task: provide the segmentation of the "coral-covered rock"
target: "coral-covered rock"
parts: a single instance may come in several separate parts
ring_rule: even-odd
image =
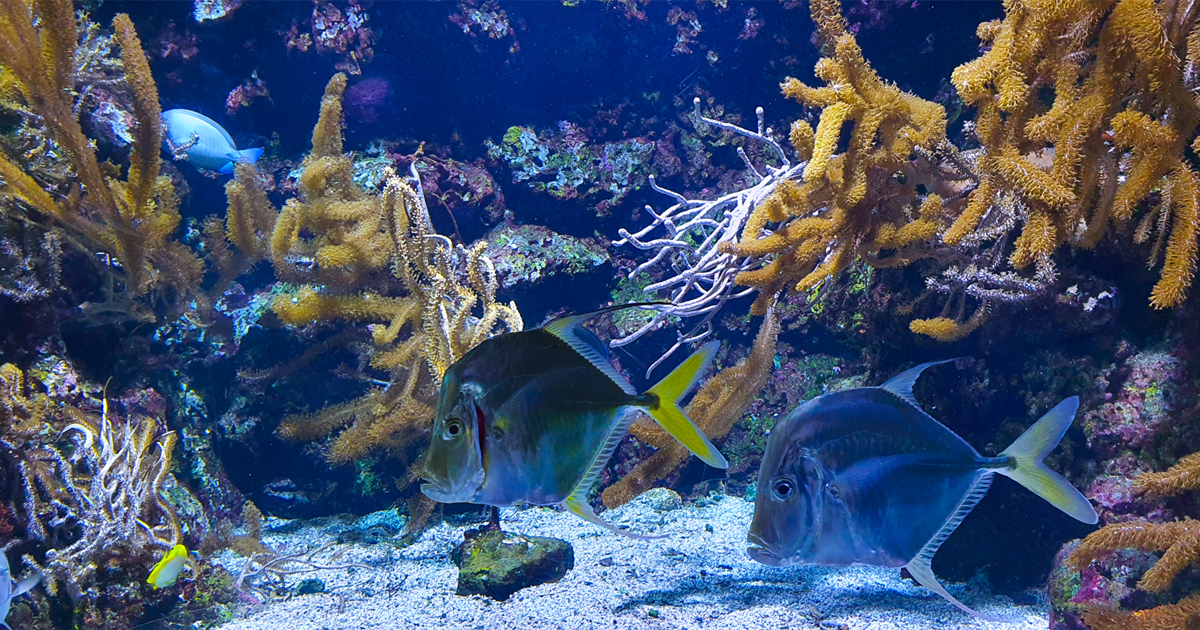
[[[451,558],[460,569],[457,591],[458,595],[480,594],[503,601],[520,589],[561,579],[574,565],[574,551],[570,543],[554,538],[520,536],[496,530],[483,531],[467,530],[464,541],[452,551]]]
[[[1152,450],[1164,427],[1168,426],[1178,399],[1186,398],[1183,359],[1168,351],[1155,349],[1132,353],[1122,363],[1112,366],[1105,371],[1103,378],[1109,384],[1102,403],[1083,413],[1080,422],[1089,446],[1102,456],[1100,473],[1084,492],[1096,505],[1103,522],[1116,522],[1136,516],[1149,518],[1156,522],[1172,519],[1172,513],[1163,507],[1161,500],[1144,498],[1134,493],[1131,480],[1138,474],[1149,471]]]
[[[1139,352],[1128,360],[1121,369],[1128,372],[1121,389],[1099,408],[1084,414],[1082,425],[1091,448],[1110,455],[1125,449],[1145,446],[1163,421],[1167,419],[1172,409],[1172,397],[1182,376],[1183,361],[1168,352],[1156,350]]]
[[[484,253],[494,262],[500,284],[505,289],[521,283],[534,283],[546,277],[561,273],[572,275],[588,272],[609,261],[607,251],[594,239],[582,239],[556,233],[542,226],[503,224],[487,235],[488,246]]]
[[[1066,558],[1080,546],[1080,540],[1073,540],[1062,547],[1056,556],[1048,584],[1050,606],[1050,630],[1091,630],[1083,618],[1084,612],[1104,610],[1144,610],[1168,604],[1179,598],[1179,592],[1186,592],[1191,586],[1182,583],[1192,581],[1184,578],[1172,589],[1160,594],[1150,593],[1138,588],[1138,581],[1158,560],[1158,554],[1130,548],[1114,551],[1102,556],[1079,571],[1070,566]]]

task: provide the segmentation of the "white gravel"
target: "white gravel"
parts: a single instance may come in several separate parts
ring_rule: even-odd
[[[866,567],[827,569],[810,567],[774,568],[755,563],[746,555],[744,537],[754,506],[738,497],[726,497],[711,505],[658,512],[644,498],[602,516],[641,533],[669,534],[664,540],[640,541],[607,533],[569,514],[545,508],[507,509],[501,513],[504,531],[561,538],[575,546],[575,567],[560,582],[523,589],[504,602],[454,595],[458,572],[447,556],[466,528],[441,524],[424,533],[417,543],[401,550],[386,544],[336,546],[344,552],[341,561],[367,564],[372,569],[345,569],[313,572],[291,577],[291,583],[311,577],[323,580],[328,592],[301,596],[261,606],[221,627],[225,630],[308,630],[376,628],[455,628],[488,630],[581,629],[800,629],[899,630],[977,628],[1045,629],[1048,625],[1044,598],[1035,606],[1015,605],[1009,598],[991,594],[984,583],[946,585],[957,598],[980,611],[1012,620],[1010,624],[984,623],[961,613],[936,595],[899,577],[899,571]],[[330,528],[293,522],[281,533],[269,532],[264,538],[269,545],[286,544],[292,549],[331,542]],[[226,554],[222,561],[236,570],[237,560]]]

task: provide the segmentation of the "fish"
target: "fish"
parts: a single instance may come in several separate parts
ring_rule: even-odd
[[[951,360],[920,364],[875,387],[856,388],[821,395],[793,409],[770,432],[759,473],[754,513],[747,537],[749,557],[771,567],[804,564],[827,566],[867,565],[906,568],[916,581],[970,615],[993,621],[1003,621],[977,612],[958,601],[941,586],[929,565],[936,551],[985,495],[996,472],[1011,478],[1078,521],[1093,525],[1099,520],[1094,508],[1074,486],[1044,464],[1043,459],[1056,447],[1074,419],[1079,403],[1077,395],[1063,400],[996,457],[984,457],[959,436],[922,410],[912,396],[912,386],[924,370]]]
[[[188,558],[188,551],[184,545],[177,544],[165,554],[163,558],[153,567],[146,582],[152,584],[156,590],[172,585],[177,579],[187,564]]]
[[[516,504],[557,505],[606,530],[636,538],[657,538],[631,534],[600,519],[587,501],[587,494],[640,409],[710,466],[727,469],[729,463],[677,405],[709,366],[720,342],[706,343],[648,391],[640,393],[610,364],[606,346],[581,323],[601,313],[646,304],[627,304],[555,319],[541,328],[498,335],[476,345],[449,368],[443,377],[429,448],[423,470],[422,492],[438,503],[470,503],[502,507]]]
[[[10,609],[12,599],[29,591],[42,579],[42,575],[36,572],[18,583],[12,579],[10,566],[6,554],[0,552],[0,628],[11,630],[5,621]]]
[[[163,112],[162,116],[166,129],[164,143],[165,149],[173,154],[183,153],[187,161],[203,169],[227,175],[234,173],[234,165],[238,162],[255,163],[263,152],[262,148],[238,150],[230,134],[220,125],[211,119],[197,112],[185,109],[174,109]]]

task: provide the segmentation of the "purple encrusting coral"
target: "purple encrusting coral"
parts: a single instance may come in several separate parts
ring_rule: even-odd
[[[1173,408],[1172,401],[1182,376],[1184,361],[1167,351],[1142,351],[1129,358],[1114,376],[1123,379],[1119,391],[1106,396],[1106,402],[1100,407],[1085,414],[1081,423],[1091,448],[1109,454],[1115,454],[1127,449],[1137,449],[1147,446],[1159,426],[1170,418]]]
[[[1184,361],[1173,353],[1161,350],[1146,350],[1134,354],[1107,371],[1106,380],[1120,386],[1115,392],[1107,391],[1102,404],[1081,414],[1080,423],[1088,442],[1088,446],[1105,457],[1102,470],[1084,493],[1095,501],[1105,522],[1125,520],[1135,515],[1148,516],[1155,520],[1169,520],[1171,512],[1163,510],[1161,502],[1140,498],[1133,492],[1132,477],[1152,469],[1152,462],[1145,455],[1152,450],[1164,427],[1170,425],[1176,401],[1191,395],[1180,390],[1188,386],[1183,370]]]

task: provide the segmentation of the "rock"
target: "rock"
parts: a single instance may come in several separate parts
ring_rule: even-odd
[[[318,579],[307,579],[299,582],[293,591],[293,595],[297,596],[310,594],[325,593],[325,585],[323,581]]]
[[[658,511],[669,511],[682,507],[682,497],[676,492],[667,488],[652,488],[643,494],[644,500],[648,506]]]
[[[464,534],[465,540],[451,552],[451,559],[460,569],[457,590],[458,595],[480,594],[503,601],[520,589],[561,579],[574,566],[574,550],[570,544],[562,540],[545,537],[525,537],[497,530],[482,531],[471,529]]]
[[[1139,610],[1171,603],[1171,594],[1152,594],[1137,589],[1136,585],[1141,576],[1157,562],[1158,556],[1154,553],[1131,548],[1118,550],[1105,554],[1079,572],[1065,562],[1067,558],[1082,542],[1077,539],[1066,544],[1056,556],[1048,582],[1048,593],[1050,604],[1049,626],[1051,630],[1089,630],[1090,626],[1083,619],[1085,611],[1110,610]]]

